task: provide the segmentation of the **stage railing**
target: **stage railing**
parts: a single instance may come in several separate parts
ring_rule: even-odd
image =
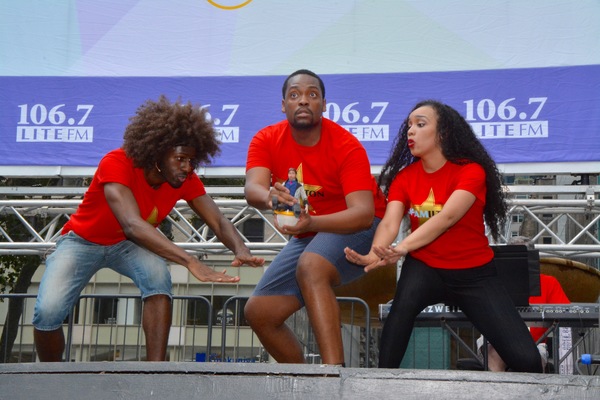
[[[364,300],[354,297],[337,297],[338,303],[350,303],[350,309],[346,311],[350,323],[341,325],[346,365],[351,366],[357,366],[366,367],[375,366],[370,360],[372,347],[370,322],[371,318],[369,306]],[[311,363],[320,363],[320,353],[304,308],[289,318],[286,323],[296,334],[305,350],[305,357]],[[222,333],[221,350],[222,357],[235,360],[240,358],[236,352],[238,346],[231,346],[233,354],[229,356],[226,346],[228,342],[228,335],[233,331],[235,344],[240,342],[241,324],[235,317],[232,321],[232,329],[226,329],[226,319],[221,320]],[[234,309],[234,315],[238,315],[237,311],[248,298],[243,296],[235,296],[228,299],[223,306],[223,310]],[[361,307],[360,319],[354,311],[357,307]],[[352,321],[357,321],[356,326]],[[356,329],[351,328],[355,325]]]
[[[545,327],[548,331],[537,341],[540,343],[548,338],[551,363],[555,373],[568,374],[573,374],[575,370],[575,363],[582,354],[596,353],[600,351],[599,309],[600,305],[596,303],[572,303],[568,304],[533,304],[527,307],[516,307],[527,325],[533,327]],[[431,327],[438,326],[451,336],[456,347],[456,358],[454,364],[460,359],[478,359],[476,341],[478,333],[472,326],[471,322],[457,306],[449,306],[441,303],[426,307],[418,316],[415,322],[416,327]],[[379,305],[379,319],[385,321],[391,307],[391,303]],[[589,374],[595,374],[599,372],[597,367],[593,367],[594,372]],[[487,362],[484,358],[480,363],[486,366]],[[592,368],[586,369],[590,373]]]
[[[175,295],[172,304],[173,313],[167,352],[168,360],[180,362],[193,361],[220,362],[270,362],[269,357],[256,336],[243,319],[243,306],[248,297],[235,296],[228,299],[220,309],[215,309],[207,297],[201,296],[179,296]],[[142,322],[143,303],[139,295],[109,294],[82,294],[64,326],[66,341],[65,360],[70,362],[99,361],[144,361],[145,343]],[[3,357],[0,362],[36,362],[36,356],[33,338],[32,312],[36,294],[0,294],[0,315],[3,319],[2,332]],[[353,325],[365,327],[370,318],[368,306],[363,300],[356,298],[338,298],[339,302],[351,303],[352,307],[364,307],[364,317],[350,317],[350,323],[341,327],[345,341],[346,364],[358,367],[370,367],[370,329],[354,329]],[[305,314],[299,311],[286,322],[298,334],[309,363],[320,363],[320,356]],[[21,310],[21,318],[11,318],[8,310]],[[12,348],[8,348],[8,337],[12,337]]]

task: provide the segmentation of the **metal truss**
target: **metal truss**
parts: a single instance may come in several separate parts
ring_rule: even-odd
[[[44,255],[53,250],[61,232],[62,227],[81,202],[80,199],[17,199],[13,200],[0,200],[0,254],[25,255]],[[260,211],[247,205],[245,200],[217,200],[215,202],[223,214],[229,218],[254,254],[267,255],[275,255],[287,242],[287,237],[276,230],[272,223],[272,213]],[[207,225],[200,221],[191,210],[186,202],[180,201],[166,219],[168,228],[176,244],[189,252],[202,256],[224,254],[230,252],[212,233]],[[264,221],[264,237],[262,242],[252,242],[243,235],[243,223],[252,218],[258,218]]]
[[[509,196],[509,217],[499,244],[508,243],[514,231],[515,219],[521,224],[528,222],[530,237],[542,255],[576,258],[600,258],[599,228],[600,224],[600,186],[508,186]],[[32,193],[32,188],[5,188],[0,194],[5,198],[0,201],[0,255],[43,255],[53,250],[62,227],[81,201],[72,197],[80,197],[84,188],[40,188]],[[233,222],[253,253],[264,255],[274,255],[287,243],[287,237],[273,228],[271,211],[263,212],[247,205],[244,199],[229,200],[216,198],[215,202],[223,213]],[[175,243],[189,252],[204,256],[229,253],[228,249],[214,237],[207,226],[197,218],[185,202],[179,202],[167,219]],[[264,234],[262,242],[254,242],[245,237],[242,228],[246,221],[257,218],[264,221]],[[242,193],[239,187],[224,190],[212,189],[213,196],[227,195],[238,196]]]
[[[531,239],[542,256],[553,256],[569,258],[589,258],[600,259],[600,202],[599,198],[600,186],[509,186],[510,196],[508,219],[501,242],[506,243],[510,241],[516,219],[521,225],[520,232]]]

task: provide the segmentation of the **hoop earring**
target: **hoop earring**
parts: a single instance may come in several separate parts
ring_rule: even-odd
[[[157,163],[155,163],[155,167],[159,173],[162,173],[161,169],[158,167]]]

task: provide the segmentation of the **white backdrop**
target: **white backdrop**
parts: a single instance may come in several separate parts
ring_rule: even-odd
[[[298,68],[309,68],[325,77],[330,118],[339,109],[339,122],[358,132],[369,132],[377,140],[362,139],[374,165],[381,165],[401,121],[412,105],[424,97],[435,97],[459,109],[479,130],[503,128],[500,136],[483,142],[506,172],[591,172],[600,170],[600,2],[596,0],[570,1],[534,0],[527,1],[375,0],[304,1],[260,0],[8,0],[0,2],[0,140],[0,175],[90,174],[102,153],[119,145],[123,127],[140,102],[164,93],[209,106],[226,143],[214,167],[240,172],[247,144],[257,129],[283,118],[279,110],[282,78]]]

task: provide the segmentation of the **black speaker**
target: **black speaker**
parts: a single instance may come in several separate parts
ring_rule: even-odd
[[[491,246],[495,253],[494,260],[499,278],[504,284],[516,307],[524,307],[529,305],[529,297],[532,295],[540,295],[539,266],[539,253],[534,250],[528,250],[526,245],[500,245],[498,246]]]

